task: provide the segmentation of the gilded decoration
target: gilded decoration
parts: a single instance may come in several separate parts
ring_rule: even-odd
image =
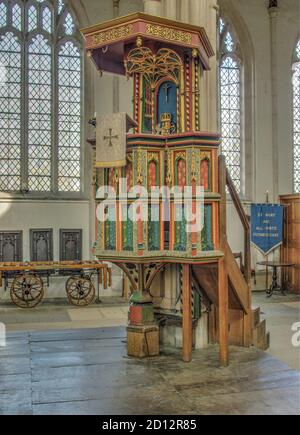
[[[136,45],[137,47],[141,47],[143,45],[143,41],[141,37],[137,37],[136,41]]]
[[[195,59],[194,57],[194,107],[194,111],[195,127],[196,131],[199,131],[200,127],[200,88],[199,77],[200,73],[199,68],[199,60],[197,56]]]
[[[160,122],[160,126],[158,129],[158,133],[162,135],[168,135],[174,133],[176,130],[176,126],[173,122],[172,124],[172,115],[169,113],[164,113],[161,115]]]
[[[178,86],[182,63],[180,57],[172,50],[164,48],[158,50],[156,56],[149,47],[139,47],[130,51],[125,64],[127,75],[131,76],[135,74],[143,74],[145,78],[151,85],[153,90],[162,77],[172,77]]]
[[[93,45],[97,45],[110,42],[119,40],[124,38],[133,33],[133,26],[134,25],[131,24],[124,26],[104,31],[95,35],[93,35],[92,39]]]
[[[166,181],[167,185],[171,185],[173,180],[172,177],[172,154],[170,149],[168,147],[167,154],[167,170]]]
[[[196,153],[194,148],[193,148],[192,152],[192,156],[191,173],[191,180],[195,182],[197,181],[196,172]]]
[[[158,163],[159,161],[159,154],[157,153],[148,153],[148,157],[147,158],[148,162],[154,161]]]
[[[212,156],[210,151],[205,152],[201,151],[200,156],[201,160],[206,159],[211,160]]]
[[[142,151],[140,147],[138,150],[137,173],[137,183],[139,184],[143,184],[142,167]]]
[[[187,32],[182,31],[168,27],[164,26],[149,24],[147,24],[146,29],[146,34],[154,36],[160,38],[164,40],[183,43],[186,44],[191,44],[192,42],[192,34]]]
[[[186,152],[184,151],[180,152],[176,152],[176,157],[175,155],[176,160],[181,159],[186,160]]]

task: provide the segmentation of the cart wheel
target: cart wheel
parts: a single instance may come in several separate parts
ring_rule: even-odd
[[[14,304],[21,308],[33,308],[37,306],[42,301],[44,294],[44,288],[42,279],[38,276],[33,274],[25,274],[16,277],[13,281],[10,292],[12,301]]]
[[[67,281],[66,286],[66,290],[69,303],[78,306],[87,306],[91,304],[94,300],[95,296],[95,288],[90,278],[88,277],[70,277]]]

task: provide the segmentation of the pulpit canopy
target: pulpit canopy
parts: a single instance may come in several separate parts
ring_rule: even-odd
[[[194,57],[198,57],[204,69],[209,70],[209,58],[214,55],[214,51],[204,28],[142,13],[137,13],[105,22],[99,24],[82,30],[85,40],[88,54],[94,62],[98,70],[121,75],[130,75],[127,68],[127,54],[135,47],[140,47],[149,48],[153,51],[168,47],[179,54],[192,52]],[[155,59],[153,61],[155,65]]]

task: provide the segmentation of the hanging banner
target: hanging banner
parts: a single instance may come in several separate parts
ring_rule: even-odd
[[[125,113],[116,113],[112,114],[107,114],[97,115],[96,120],[97,120],[96,129],[96,162],[95,166],[98,168],[113,168],[124,167],[126,164],[126,151],[127,139],[126,134],[132,127],[137,127],[137,123],[133,120]]]
[[[283,206],[275,204],[252,204],[251,209],[251,241],[264,255],[268,255],[272,251],[282,244],[283,240],[283,230],[284,210]]]

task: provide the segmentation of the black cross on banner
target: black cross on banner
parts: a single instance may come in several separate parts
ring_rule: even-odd
[[[109,146],[112,147],[113,145],[112,141],[113,139],[117,139],[120,137],[117,135],[112,135],[112,133],[113,129],[111,127],[109,130],[109,136],[105,136],[104,135],[103,140],[107,141],[105,140],[109,140]]]

